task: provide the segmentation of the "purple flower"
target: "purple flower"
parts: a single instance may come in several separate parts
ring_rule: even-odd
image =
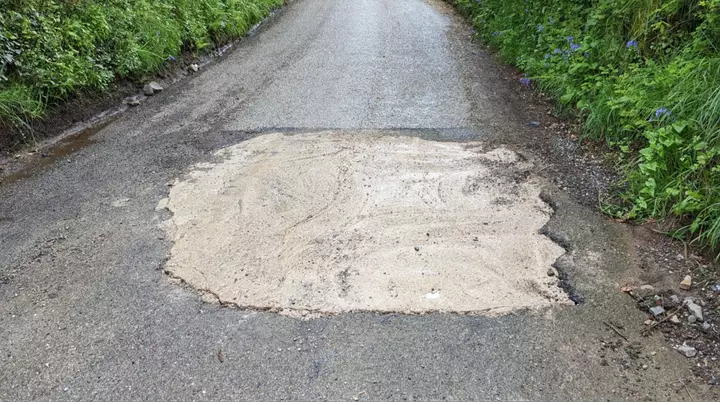
[[[521,84],[525,85],[526,86],[530,86],[531,82],[531,80],[530,79],[526,77],[522,77],[520,80]]]
[[[171,55],[167,58],[172,61],[176,61],[176,58],[173,56]]]
[[[574,51],[578,50],[580,47],[580,45],[579,44],[571,43],[570,46],[571,50]]]
[[[567,39],[567,41],[570,42],[574,41],[575,37],[574,39],[574,36],[570,35],[572,36],[568,36]]]
[[[630,40],[626,43],[626,47],[629,48],[637,48],[638,44],[639,43],[635,40]]]
[[[538,32],[540,32],[544,31],[544,28],[542,24],[537,24],[537,26],[536,27]]]
[[[670,115],[670,111],[666,108],[665,107],[661,107],[657,109],[654,114],[657,119],[663,115],[668,116]]]
[[[553,52],[554,54],[558,54],[562,53],[562,50],[560,48],[556,48]]]

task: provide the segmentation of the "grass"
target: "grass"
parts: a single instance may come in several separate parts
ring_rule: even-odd
[[[583,125],[583,137],[605,142],[616,151],[616,163],[626,175],[601,205],[608,215],[635,221],[674,218],[672,235],[713,250],[720,248],[720,46],[720,0],[558,0],[550,3],[537,0],[455,0],[456,6],[471,19],[478,37],[496,48],[503,59],[517,66],[526,73],[523,82],[541,89],[555,98],[562,109],[573,112]]]
[[[125,78],[134,79],[146,74],[157,72],[183,52],[197,52],[240,36],[276,8],[283,4],[283,0],[0,0],[0,128],[11,129],[14,136],[27,140],[33,133],[27,121],[42,116],[47,104],[60,103],[72,96],[89,91],[104,91],[116,80]]]

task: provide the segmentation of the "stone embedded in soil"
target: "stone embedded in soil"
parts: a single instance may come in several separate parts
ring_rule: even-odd
[[[670,319],[669,322],[671,322],[673,324],[679,324],[680,322],[680,321],[677,315],[673,315]]]
[[[688,290],[691,288],[692,284],[692,280],[691,276],[687,275],[681,282],[680,284],[680,288],[684,290]]]
[[[143,87],[143,94],[147,96],[151,96],[154,95],[155,91],[149,84]]]
[[[690,324],[694,324],[697,320],[697,317],[694,315],[689,315],[688,317],[688,321]]]
[[[643,285],[639,287],[638,288],[638,289],[644,292],[648,292],[654,290],[654,287],[651,285]]]
[[[684,344],[680,346],[676,349],[688,358],[692,358],[693,357],[697,354],[697,350],[694,348],[683,343]]]
[[[665,312],[664,308],[661,306],[653,306],[655,307],[650,307],[649,310],[652,315],[657,318],[657,317]]]
[[[163,87],[158,83],[154,81],[153,81],[148,84],[148,86],[155,92],[161,92],[163,89]]]
[[[191,70],[193,72],[197,72],[199,70],[199,66],[196,64],[192,64],[189,66],[189,70]]]
[[[703,321],[703,316],[702,307],[699,305],[693,302],[694,301],[687,300],[686,302],[686,306],[691,315],[695,316],[699,321]]]

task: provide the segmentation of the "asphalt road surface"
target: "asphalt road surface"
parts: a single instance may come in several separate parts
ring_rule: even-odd
[[[525,126],[524,104],[491,57],[472,40],[470,27],[446,4],[433,0],[297,0],[223,58],[131,110],[93,136],[85,146],[24,177],[0,185],[0,400],[683,400],[707,398],[710,394],[690,373],[690,362],[656,336],[640,336],[644,316],[618,290],[619,283],[637,276],[632,239],[625,226],[608,221],[541,177],[546,157],[532,147],[533,129]],[[468,158],[471,145],[502,160],[504,150],[515,160],[484,169],[491,176],[458,194],[458,207],[483,184],[516,185],[533,218],[554,243],[531,260],[520,257],[544,237],[523,235],[529,246],[487,259],[466,256],[467,272],[493,268],[494,276],[426,292],[420,311],[405,302],[354,301],[352,271],[336,283],[322,272],[334,266],[315,266],[328,294],[293,296],[300,260],[286,261],[288,276],[257,281],[265,290],[251,290],[246,304],[243,289],[215,291],[230,281],[192,281],[166,275],[166,262],[176,264],[175,255],[201,250],[205,256],[183,260],[191,269],[214,270],[244,254],[244,242],[251,244],[257,239],[237,236],[229,253],[203,241],[229,231],[196,233],[192,226],[174,234],[162,226],[175,217],[213,223],[198,213],[233,187],[211,187],[201,179],[246,187],[245,179],[255,173],[237,153],[292,156],[294,142],[340,140],[345,148],[371,148],[346,155],[360,174],[398,158],[398,179],[416,167],[402,160],[431,149],[439,158],[418,170],[417,184],[429,184],[434,169],[460,173],[476,164],[443,165],[443,156]],[[511,279],[525,277],[546,278],[547,260],[555,263],[572,285],[562,300],[549,299],[545,286],[529,285],[502,297],[520,297],[517,309],[492,313],[443,307],[444,291],[471,290],[482,283],[483,305]],[[400,271],[414,262],[393,255],[370,261],[362,253],[336,262],[357,266],[390,262]],[[391,244],[381,225],[373,231],[377,239],[349,236],[357,253]],[[280,172],[265,162],[259,184],[289,184],[294,165]],[[432,258],[433,249],[408,241],[408,254],[426,254],[440,267],[459,253]],[[398,295],[411,301],[430,284],[397,284]],[[320,180],[295,187],[295,191],[324,184],[322,164],[310,164],[301,168]],[[426,218],[435,208],[418,213],[408,203],[391,218]],[[517,160],[528,164],[509,174],[501,171]],[[605,320],[619,326],[629,343],[604,325]],[[387,169],[382,181],[369,184],[381,188],[394,178]],[[293,206],[279,204],[275,199],[278,212],[296,214]],[[447,231],[443,247],[455,244],[457,234]],[[473,216],[460,216],[454,229],[462,229]],[[260,151],[250,148],[267,140],[277,142]],[[456,301],[457,308],[473,308],[473,301]],[[357,219],[366,214],[347,200]],[[284,313],[283,306],[299,305],[300,311]],[[276,280],[286,295],[272,295]],[[393,152],[379,156],[375,143]],[[430,207],[440,207],[439,199],[423,201]],[[335,293],[333,299],[330,314],[322,308]],[[498,210],[523,204],[497,203]],[[283,187],[268,188],[281,199]],[[386,202],[387,189],[373,202]],[[257,238],[272,238],[275,232],[259,233]],[[313,251],[302,257],[315,265]],[[242,176],[228,162],[244,167]],[[303,148],[305,162],[315,157]]]

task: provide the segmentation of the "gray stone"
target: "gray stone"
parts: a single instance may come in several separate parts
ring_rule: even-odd
[[[677,295],[671,295],[669,298],[670,302],[676,306],[680,304],[680,300]]]
[[[680,322],[679,317],[678,319],[677,315],[673,315],[670,319],[669,322],[673,324],[679,324]]]
[[[163,87],[158,83],[154,81],[150,82],[147,86],[149,86],[155,92],[159,92],[163,90]]]
[[[654,291],[654,287],[651,285],[641,285],[638,289],[644,292]]]
[[[683,345],[678,347],[677,350],[679,351],[688,358],[692,358],[693,357],[697,354],[697,350],[694,348],[683,343]]]
[[[547,270],[547,275],[550,276],[555,276],[555,269],[553,269],[552,267]]]
[[[711,329],[711,326],[709,322],[706,321],[702,324],[703,330],[708,331]]]
[[[155,92],[155,90],[148,84],[143,87],[143,94],[147,96],[152,96]]]
[[[693,324],[697,321],[697,317],[694,315],[689,315],[688,318],[688,322],[692,324]]]
[[[664,308],[661,306],[653,306],[655,307],[650,307],[649,310],[652,315],[657,318],[657,317],[665,312]]]
[[[199,70],[199,66],[196,64],[192,64],[189,66],[189,70],[191,70],[193,72],[197,72]]]
[[[690,313],[695,316],[698,320],[703,321],[703,317],[702,308],[701,306],[691,301],[687,301],[686,305]]]

